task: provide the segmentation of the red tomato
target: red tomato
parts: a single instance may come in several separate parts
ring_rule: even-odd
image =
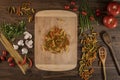
[[[111,28],[111,29],[116,27],[118,23],[117,19],[115,17],[111,16],[105,16],[103,19],[103,23],[106,27]]]
[[[64,7],[66,10],[70,9],[70,6],[69,5],[65,5]]]
[[[116,2],[110,2],[107,7],[107,11],[110,12],[108,13],[114,16],[118,15],[120,12],[120,5]]]

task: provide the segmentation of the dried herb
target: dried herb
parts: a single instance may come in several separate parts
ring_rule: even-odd
[[[46,36],[45,34],[45,42],[43,48],[45,51],[49,51],[53,53],[60,53],[67,50],[70,43],[69,42],[68,36],[67,35],[64,30],[57,27],[55,27],[51,29],[47,34]]]
[[[82,55],[81,59],[79,63],[80,65],[79,70],[79,74],[82,79],[87,80],[89,79],[94,71],[94,68],[92,67],[94,60],[95,62],[98,47],[98,45],[97,41],[98,43],[97,38],[97,33],[96,33],[92,31],[89,31],[91,32],[87,34],[85,33],[82,34],[81,43],[82,47],[81,45],[82,51]]]

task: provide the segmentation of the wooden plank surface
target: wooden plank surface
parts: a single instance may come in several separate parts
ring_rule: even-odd
[[[78,74],[78,64],[77,67],[73,70],[69,71],[57,72],[53,72],[38,70],[34,65],[31,70],[32,73],[28,75],[25,76],[23,75],[18,67],[13,68],[9,67],[7,63],[6,62],[2,62],[1,64],[0,62],[0,80],[81,80]],[[64,5],[69,2],[71,1],[69,0],[30,0],[32,1],[32,5],[36,10],[36,12],[41,10],[54,9],[64,9]],[[13,15],[9,15],[6,9],[7,9],[8,6],[13,5],[18,5],[22,3],[23,1],[27,1],[25,0],[0,0],[0,23],[4,22],[2,21],[11,22],[15,22],[23,18],[24,17],[18,17]],[[102,31],[102,30],[106,30],[111,36],[113,41],[115,53],[117,56],[118,61],[120,61],[120,52],[119,48],[120,44],[119,38],[120,32],[120,17],[118,16],[117,18],[119,23],[118,27],[115,29],[111,29],[113,30],[108,29],[101,24],[99,25],[92,25],[95,26],[96,30],[98,33]],[[120,80],[120,76],[118,74],[116,70],[112,59],[110,54],[108,50],[107,50],[108,52],[106,64],[107,79],[110,80]],[[88,0],[91,8],[96,9],[96,8],[105,9],[106,6],[109,1],[112,1],[110,0]],[[95,70],[95,72],[90,80],[103,80],[102,77],[101,67],[99,66],[98,65],[98,58],[94,64]],[[34,22],[27,24],[27,30],[33,34],[34,36]],[[30,55],[34,61],[34,49],[32,49]],[[80,59],[80,48],[78,44],[78,62]],[[1,43],[0,45],[0,53],[1,51],[1,50],[5,49]],[[104,44],[100,38],[99,39],[100,43],[104,45]],[[76,0],[78,1],[80,0]],[[78,3],[77,4],[78,6]]]
[[[35,54],[34,52],[35,56],[35,64],[38,69],[40,69],[50,71],[59,71],[70,70],[76,67],[77,63],[77,15],[75,13],[63,10],[46,10],[44,11],[38,11],[40,12],[36,13],[35,18]],[[43,46],[45,42],[44,43],[45,37],[45,35],[52,29],[56,27],[60,29],[64,30],[64,31],[67,36],[69,40],[68,50],[67,51],[63,51],[59,53],[51,53],[53,52],[43,50]]]

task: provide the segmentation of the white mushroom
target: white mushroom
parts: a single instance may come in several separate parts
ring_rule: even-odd
[[[32,36],[29,32],[25,31],[24,34],[24,39],[31,39],[32,37]]]
[[[19,47],[18,45],[14,45],[13,43],[13,47],[16,51]]]
[[[25,43],[28,48],[33,48],[33,41],[31,40],[26,40]]]
[[[18,43],[19,46],[24,46],[24,41],[23,40],[19,40]]]
[[[22,54],[27,54],[28,53],[28,49],[26,48],[22,48],[21,52],[22,50]]]

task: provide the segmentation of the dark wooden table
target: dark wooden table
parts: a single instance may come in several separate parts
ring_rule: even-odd
[[[9,67],[7,62],[4,62],[0,63],[0,80],[81,80],[81,79],[78,74],[78,68],[79,64],[74,70],[59,72],[51,72],[39,70],[34,66],[32,67],[31,71],[32,73],[28,75],[23,75],[19,68],[16,66],[15,68],[11,67]],[[52,9],[64,9],[64,5],[69,2],[71,1],[69,0],[29,0],[32,2],[32,7],[36,9],[36,13],[38,11]],[[7,22],[12,22],[12,23],[22,19],[21,17],[18,17],[14,15],[9,15],[6,9],[7,9],[8,6],[16,5],[20,5],[23,1],[27,1],[25,0],[0,0],[0,23]],[[120,36],[120,20],[119,15],[117,18],[119,23],[118,27],[114,29],[108,29],[101,24],[99,25],[93,25],[98,33],[103,30],[106,30],[111,36],[113,41],[113,45],[115,52],[116,57],[117,55],[117,59],[119,62],[120,65],[120,49],[119,51],[120,44],[120,40],[119,42]],[[107,80],[120,80],[120,77],[117,72],[111,56],[108,50],[107,50],[108,52],[106,64],[107,78]],[[103,80],[102,71],[100,66],[98,66],[98,59],[99,61],[98,57],[94,63],[94,65],[95,71],[93,75],[90,79],[91,80]],[[107,6],[105,5],[111,0],[89,0],[90,7],[94,9],[98,8],[103,9]],[[32,23],[28,23],[26,27],[27,27],[27,31],[31,32],[34,36],[34,20]],[[34,49],[32,49],[30,54],[34,61]],[[80,59],[80,50],[78,45],[78,62]],[[0,42],[0,53],[4,48],[2,44]],[[99,36],[99,42],[104,45],[102,41]],[[77,5],[79,5],[78,2]],[[76,0],[78,1],[80,0]]]

